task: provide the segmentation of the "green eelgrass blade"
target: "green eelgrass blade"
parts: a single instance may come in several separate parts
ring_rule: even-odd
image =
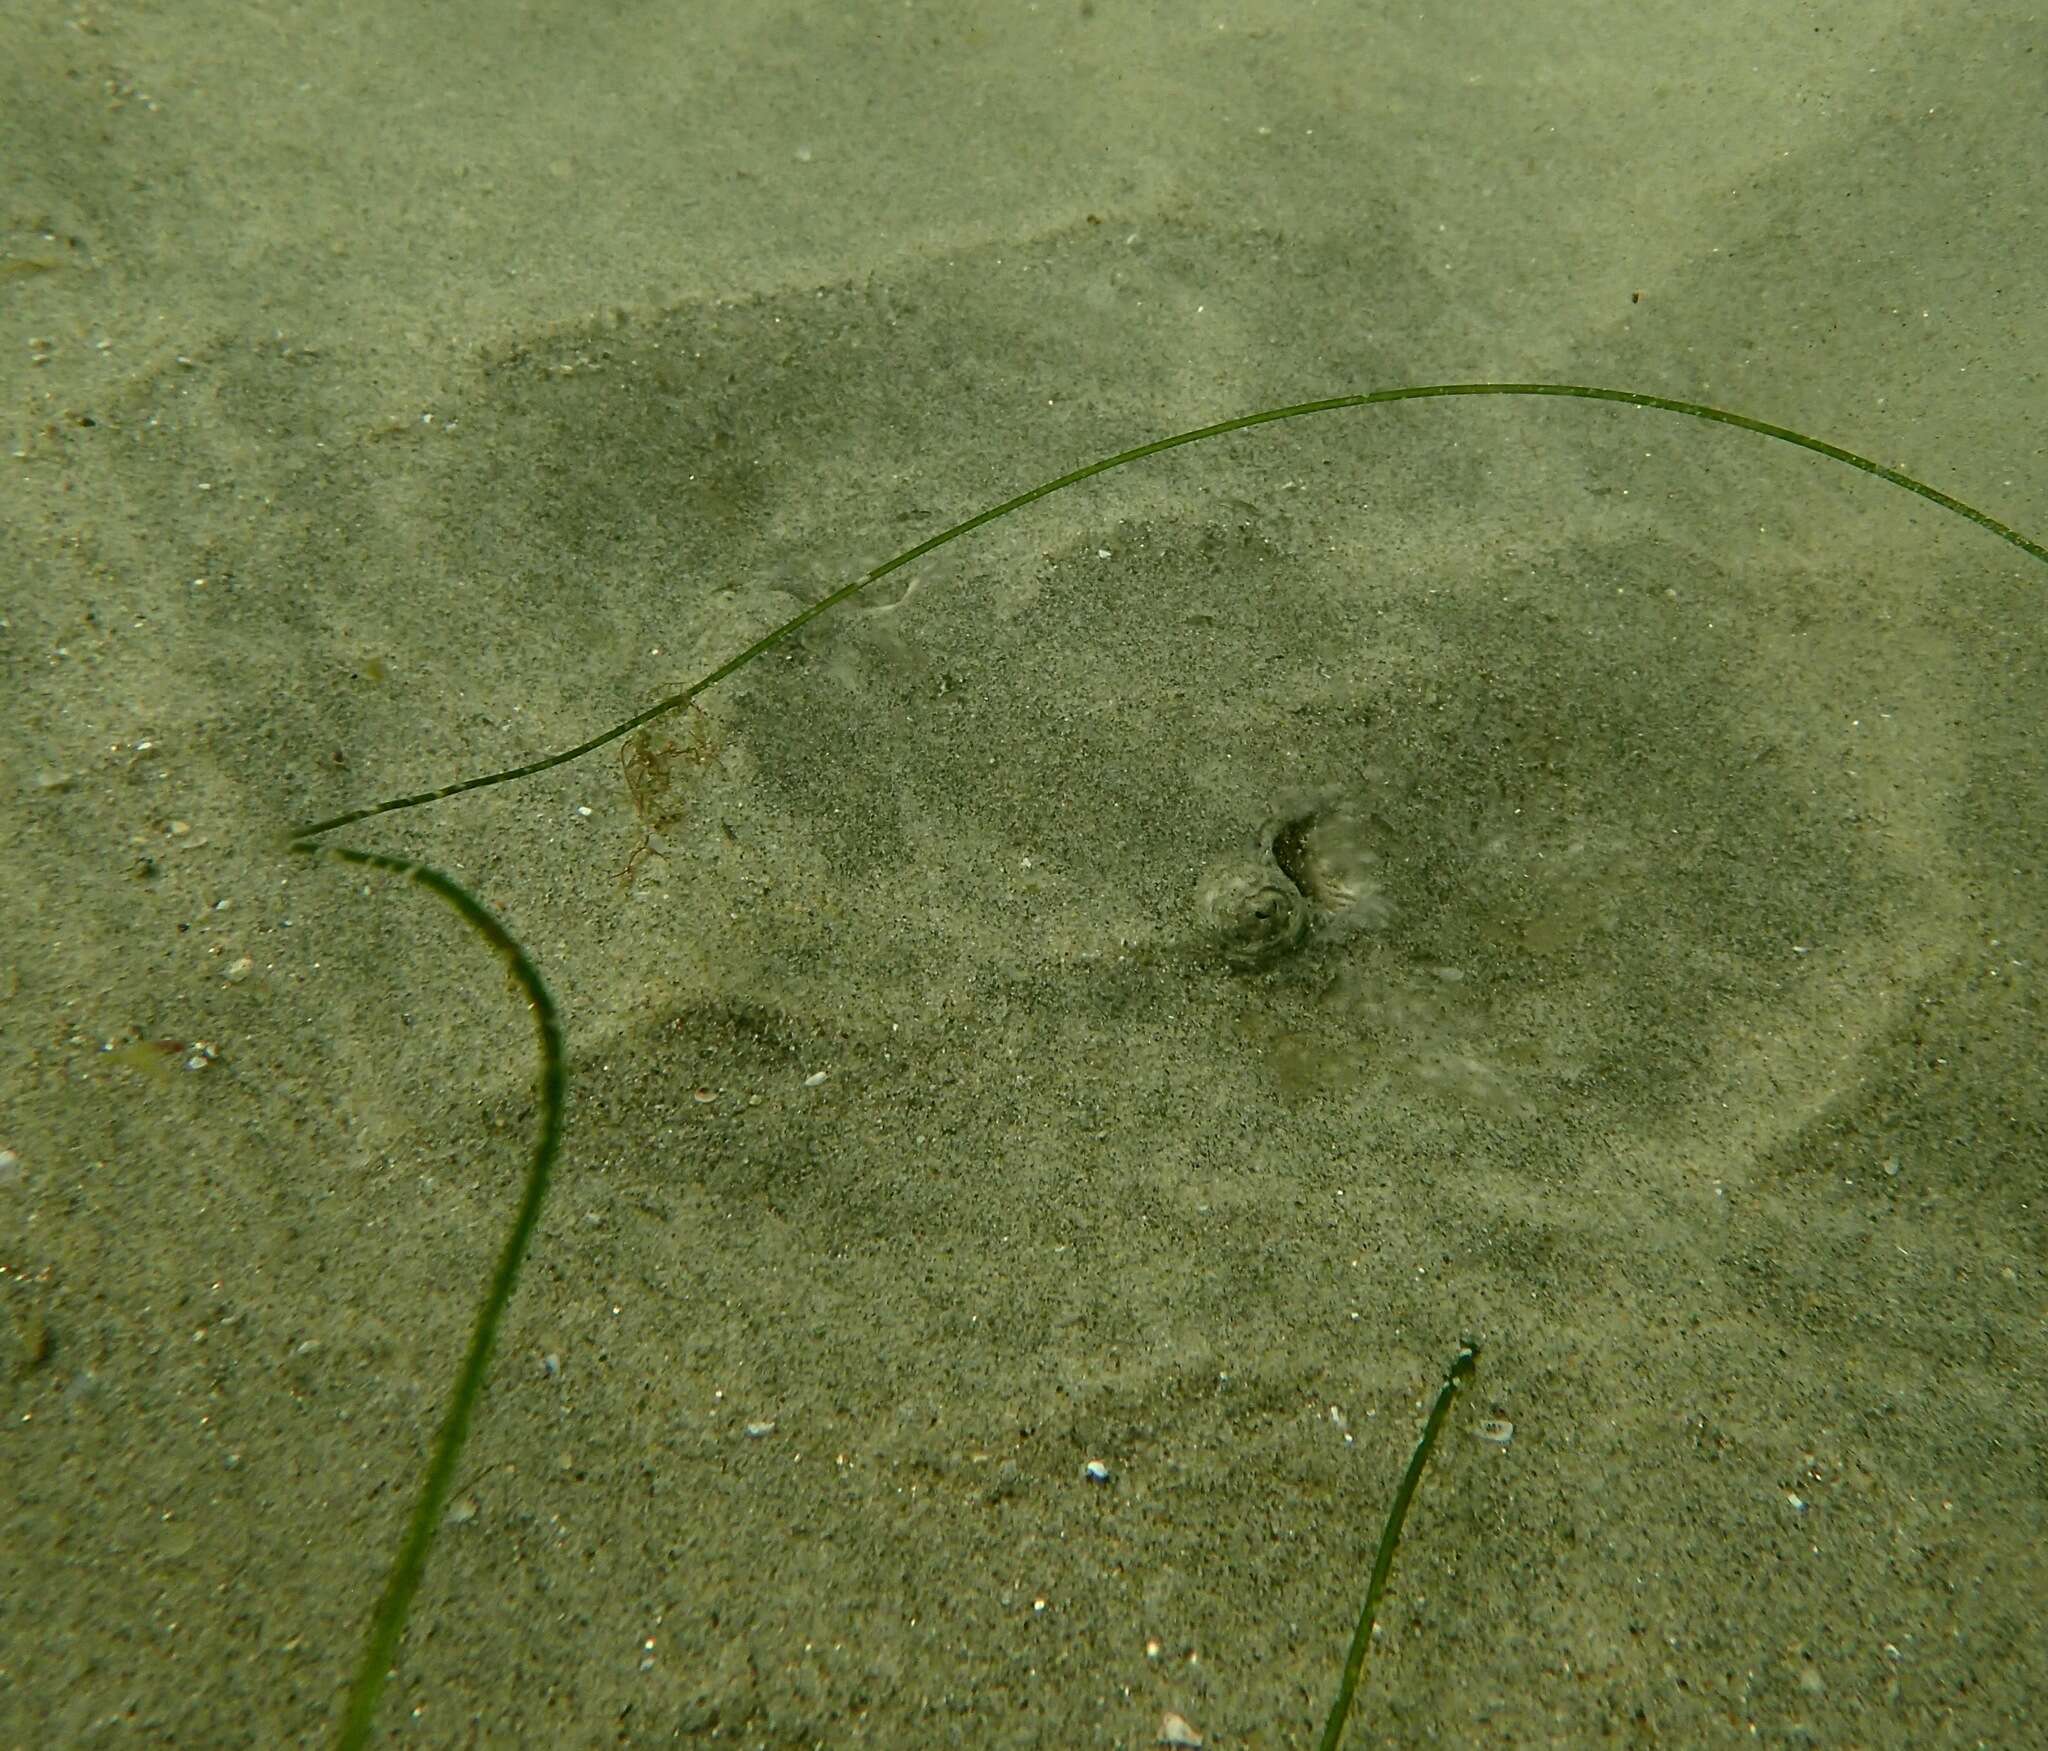
[[[565,1056],[559,1014],[533,960],[497,918],[465,889],[437,869],[405,859],[343,847],[321,847],[299,841],[293,849],[329,855],[406,877],[441,897],[504,959],[532,1008],[540,1041],[540,1132],[519,1207],[476,1317],[470,1344],[441,1425],[408,1530],[372,1619],[370,1637],[353,1680],[336,1744],[343,1751],[355,1751],[365,1740],[450,1490],[503,1315],[544,1204],[560,1141],[566,1086]]]
[[[1458,1387],[1474,1373],[1478,1348],[1469,1344],[1459,1350],[1446,1377],[1395,1496],[1380,1539],[1364,1603],[1349,1648],[1338,1693],[1328,1716],[1320,1743],[1320,1751],[1335,1751],[1341,1740],[1352,1701],[1362,1677],[1378,1606],[1384,1593],[1406,1514]]]
[[[982,527],[1070,486],[1162,452],[1259,426],[1337,410],[1415,400],[1468,396],[1559,397],[1599,401],[1674,413],[1735,427],[1800,447],[1842,463],[1915,494],[1974,523],[2046,564],[2048,549],[1991,516],[1896,469],[1824,441],[1749,416],[1675,398],[1590,386],[1537,383],[1453,383],[1400,387],[1326,398],[1239,416],[1142,444],[1067,472],[964,519],[891,558],[818,600],[689,686],[579,744],[513,768],[460,780],[437,789],[356,808],[295,830],[293,840],[311,838],[363,820],[529,777],[580,758],[683,706],[784,641],[809,622],[893,572]]]

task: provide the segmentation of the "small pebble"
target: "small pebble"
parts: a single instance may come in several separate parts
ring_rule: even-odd
[[[1514,1423],[1508,1419],[1496,1417],[1482,1420],[1472,1430],[1474,1437],[1485,1442],[1504,1447],[1510,1443],[1514,1434]]]
[[[1111,1481],[1112,1471],[1103,1461],[1092,1459],[1084,1464],[1083,1473],[1087,1480],[1097,1484],[1105,1484]]]
[[[1162,1717],[1157,1742],[1164,1745],[1176,1747],[1199,1748],[1204,1742],[1202,1735],[1185,1718],[1174,1712],[1167,1712]]]

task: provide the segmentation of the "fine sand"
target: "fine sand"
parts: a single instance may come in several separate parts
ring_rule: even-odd
[[[1578,401],[1473,398],[1326,412],[1150,457],[1034,504],[884,579],[643,734],[551,771],[334,834],[447,871],[525,943],[562,1007],[571,1079],[562,1154],[377,1724],[394,1745],[1148,1746],[1177,1715],[1213,1747],[1314,1741],[1399,1473],[1460,1342],[1481,1348],[1407,1523],[1352,1744],[2037,1744],[2048,1729],[2043,861],[2048,842],[2042,563],[1940,507],[1802,449],[1672,414]],[[2025,11],[1541,6],[1379,21],[1347,6],[733,9],[498,5],[64,10],[0,0],[0,377],[10,426],[0,468],[0,1293],[0,1745],[284,1745],[331,1735],[534,1145],[533,1026],[488,949],[416,885],[283,848],[294,825],[545,756],[683,688],[827,592],[963,517],[1128,445],[1265,407],[1413,382],[1592,382],[1738,408],[1898,466],[2040,540],[2048,529],[2043,72]],[[1203,937],[1197,886],[1309,799],[1337,810],[1381,897],[1249,970]]]

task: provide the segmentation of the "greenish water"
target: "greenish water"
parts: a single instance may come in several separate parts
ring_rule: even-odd
[[[1456,1345],[1484,1345],[1402,1535],[1352,1743],[2023,1739],[2039,1699],[2042,1172],[2040,571],[2028,552],[1830,459],[1643,408],[1486,399],[1338,411],[1163,453],[1035,503],[881,580],[622,750],[352,828],[342,840],[449,872],[522,942],[561,1004],[569,1086],[561,1154],[378,1720],[411,1743],[1138,1744],[1177,1714],[1216,1744],[1312,1742],[1337,1681],[1385,1510]],[[332,1735],[534,1145],[531,1028],[476,938],[400,882],[285,852],[293,825],[547,755],[672,694],[890,555],[1068,468],[1247,410],[1412,382],[1539,377],[1711,402],[1839,443],[2039,538],[2037,236],[2006,211],[2041,169],[2014,17],[1865,8],[1825,23],[1520,12],[1480,44],[1413,23],[1255,10],[1223,32],[1075,9],[917,32],[894,13],[595,20],[583,9],[307,10],[289,25],[205,7],[88,18],[5,10],[0,355],[11,415],[0,519],[9,830],[0,846],[0,1248],[8,1517],[0,1546],[0,1740],[316,1743]],[[1219,960],[1195,907],[1202,878],[1303,797],[1342,797],[1386,908],[1250,972]]]

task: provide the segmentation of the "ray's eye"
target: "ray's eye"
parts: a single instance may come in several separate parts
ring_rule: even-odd
[[[1243,970],[1272,965],[1302,946],[1313,932],[1334,932],[1384,924],[1391,913],[1379,879],[1383,859],[1378,846],[1386,826],[1364,803],[1337,790],[1292,805],[1265,821],[1251,855],[1211,866],[1197,891],[1196,908],[1205,933],[1226,962]]]
[[[1206,933],[1226,961],[1239,968],[1254,968],[1273,963],[1305,942],[1310,924],[1310,905],[1270,855],[1254,860],[1218,864],[1209,871],[1197,893],[1197,910]]]

